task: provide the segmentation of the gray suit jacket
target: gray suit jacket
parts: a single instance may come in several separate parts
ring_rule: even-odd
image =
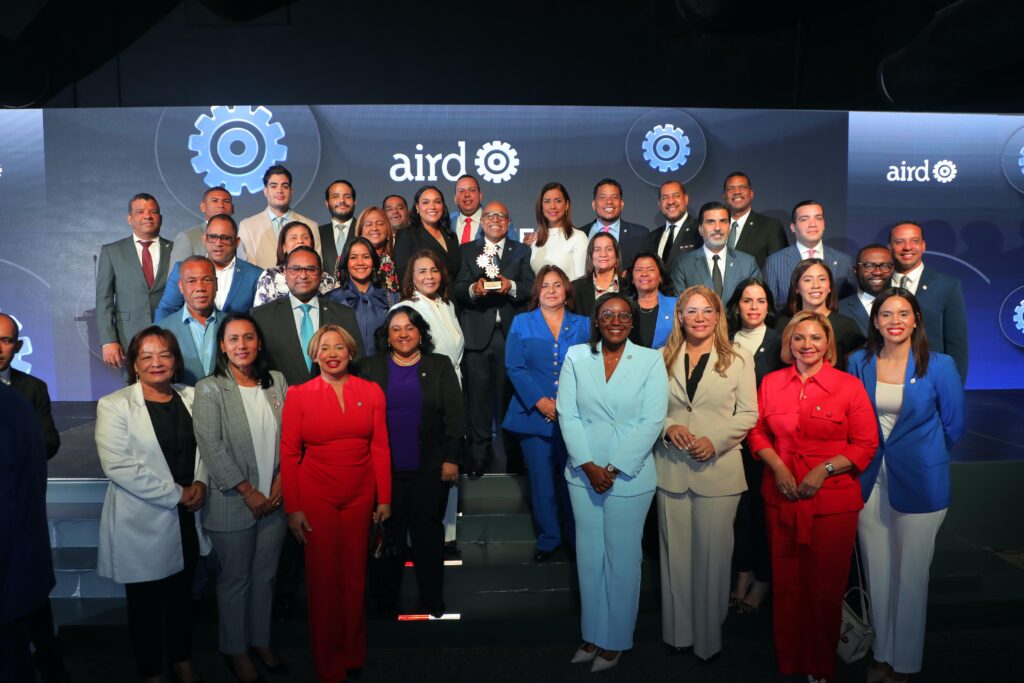
[[[152,287],[147,287],[134,242],[134,235],[103,245],[100,252],[96,280],[96,311],[100,345],[117,342],[126,349],[134,334],[153,323],[153,316],[165,288],[168,272],[172,264],[171,257],[172,241],[162,238],[158,239],[160,254],[159,264]]]
[[[680,255],[676,260],[671,271],[672,281],[677,293],[681,294],[687,287],[695,285],[704,285],[714,290],[712,276],[707,263],[704,248],[698,248]],[[723,285],[722,302],[727,302],[740,282],[749,277],[761,277],[754,257],[745,253],[726,249],[722,253],[726,255],[722,265],[723,273]]]
[[[208,494],[202,513],[203,527],[212,531],[237,531],[251,527],[256,521],[241,495],[234,491],[234,487],[246,480],[256,486],[259,482],[258,465],[248,421],[237,383],[232,377],[210,376],[197,383],[193,408],[193,423],[199,451],[208,468],[209,480]],[[281,412],[287,387],[284,376],[272,370],[273,384],[265,391],[280,428]],[[276,475],[280,462],[280,439],[275,441],[274,470]],[[283,514],[283,510],[273,514]]]
[[[174,241],[171,253],[171,259],[172,263],[177,263],[192,255],[201,256],[207,256],[207,249],[204,239],[206,227],[206,221],[181,232]]]

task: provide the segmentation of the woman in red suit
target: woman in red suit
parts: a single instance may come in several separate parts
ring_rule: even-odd
[[[878,445],[875,412],[862,384],[854,377],[832,368],[837,356],[834,334],[828,319],[818,311],[798,311],[782,333],[782,360],[792,366],[766,375],[759,388],[759,421],[748,437],[750,448],[766,465],[762,486],[772,566],[773,631],[779,670],[784,675],[807,674],[810,682],[835,681],[835,660],[840,628],[842,595],[845,591],[859,512],[863,506],[857,474],[868,466]]]
[[[321,375],[288,391],[282,412],[281,477],[289,528],[299,543],[305,546],[310,635],[318,681],[337,683],[364,665],[366,651],[364,596],[370,522],[390,517],[391,478],[384,395],[378,385],[348,374],[350,362],[355,356],[356,342],[347,331],[336,325],[325,325],[312,337],[308,349],[309,357],[320,366]]]

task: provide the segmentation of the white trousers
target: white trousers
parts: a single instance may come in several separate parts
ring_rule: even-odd
[[[682,494],[666,492],[658,488],[656,496],[659,514],[663,641],[678,648],[692,646],[697,657],[708,659],[720,651],[722,646],[721,629],[727,615],[731,576],[731,561],[734,545],[733,525],[740,498],[740,494],[711,497],[700,496],[691,491]]]
[[[935,538],[947,513],[947,509],[926,513],[901,513],[892,509],[889,503],[887,489],[876,484],[858,519],[858,536],[871,604],[872,625],[876,633],[873,649],[875,660],[890,664],[895,672],[909,674],[920,672],[924,645],[930,563],[934,554]]]
[[[456,540],[457,519],[458,511],[458,503],[459,487],[456,485],[450,487],[445,510],[443,521],[445,531],[444,540],[445,544]]]

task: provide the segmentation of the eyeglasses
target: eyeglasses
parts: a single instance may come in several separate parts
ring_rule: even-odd
[[[869,271],[873,271],[890,272],[894,270],[894,263],[858,262],[857,266],[862,269]]]
[[[291,274],[297,276],[304,274],[312,275],[319,273],[321,269],[316,266],[299,266],[287,266],[286,270]]]
[[[482,214],[482,217],[486,220],[490,220],[505,221],[509,218],[508,214],[497,212],[490,212]]]
[[[696,317],[698,313],[703,315],[705,317],[710,317],[715,315],[715,310],[710,307],[700,309],[696,308],[687,308],[682,311],[682,315],[684,318],[691,319]]]
[[[622,311],[616,312],[607,310],[600,313],[599,319],[607,323],[612,321],[617,318],[619,322],[626,323],[631,321],[633,317],[631,311]]]
[[[228,243],[232,243],[235,239],[235,235],[213,234],[205,234],[206,241],[213,243],[219,242]]]

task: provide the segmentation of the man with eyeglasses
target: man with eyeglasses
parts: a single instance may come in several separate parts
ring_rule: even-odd
[[[205,227],[203,237],[205,248],[203,253],[214,265],[217,284],[216,297],[214,303],[217,309],[227,313],[244,313],[250,309],[254,298],[257,284],[262,272],[259,268],[237,257],[237,249],[239,242],[237,224],[229,214],[212,215]],[[186,302],[179,287],[181,262],[175,262],[153,319],[158,321],[180,311]]]
[[[698,229],[703,240],[703,247],[685,253],[676,260],[671,272],[673,285],[680,294],[690,286],[703,285],[713,290],[724,303],[728,302],[738,283],[750,277],[761,277],[754,256],[728,248],[730,229],[730,212],[722,202],[712,201],[702,205],[698,214]]]
[[[921,307],[930,350],[947,354],[953,358],[963,383],[966,383],[968,368],[968,334],[965,302],[959,280],[939,272],[930,266],[926,268],[922,258],[926,248],[922,226],[910,220],[897,223],[890,229],[889,246],[896,266],[892,276],[892,285],[905,288],[915,294]]]
[[[326,324],[338,324],[352,335],[358,347],[357,359],[365,353],[355,313],[349,306],[331,301],[318,295],[322,274],[322,262],[319,254],[309,246],[298,246],[288,254],[285,266],[285,276],[289,294],[252,309],[251,313],[263,334],[264,350],[269,367],[282,372],[289,385],[302,384],[320,373],[319,367],[312,363],[307,353],[308,345],[316,330]]]
[[[454,202],[457,210],[450,213],[452,229],[458,237],[460,244],[476,241],[481,242],[485,239],[484,235],[482,215],[483,211],[482,207],[483,193],[478,179],[473,174],[464,174],[457,179],[454,192]],[[509,238],[518,241],[518,232],[514,225],[509,221],[507,232]]]
[[[171,253],[171,264],[177,263],[192,255],[202,256],[207,255],[207,249],[204,237],[208,221],[214,216],[225,214],[232,217],[234,212],[233,199],[224,187],[213,187],[207,189],[203,194],[198,207],[204,219],[201,223],[183,231],[175,238]]]
[[[471,477],[481,476],[493,460],[491,437],[495,416],[501,421],[511,396],[511,388],[506,376],[505,359],[505,342],[514,316],[525,307],[530,297],[534,281],[534,273],[530,265],[530,248],[508,237],[509,210],[500,202],[491,202],[482,209],[483,241],[472,241],[461,246],[462,265],[454,283],[454,295],[460,306],[459,318],[465,340],[464,365],[464,387],[467,399],[467,426],[469,434],[469,472]],[[497,267],[497,274],[487,272],[490,264]],[[509,463],[510,469],[516,469],[519,463]]]
[[[894,270],[894,261],[891,253],[886,246],[879,244],[870,244],[861,248],[857,255],[854,271],[858,285],[857,292],[840,300],[838,304],[839,313],[851,318],[858,323],[862,335],[866,336],[868,332],[870,312],[875,297],[888,287]]]
[[[179,311],[157,320],[156,324],[172,332],[176,337],[184,362],[181,382],[193,387],[199,380],[212,374],[216,364],[217,350],[217,334],[224,315],[214,303],[218,287],[215,266],[211,260],[203,256],[189,256],[175,267],[180,267],[177,284],[185,306]]]

